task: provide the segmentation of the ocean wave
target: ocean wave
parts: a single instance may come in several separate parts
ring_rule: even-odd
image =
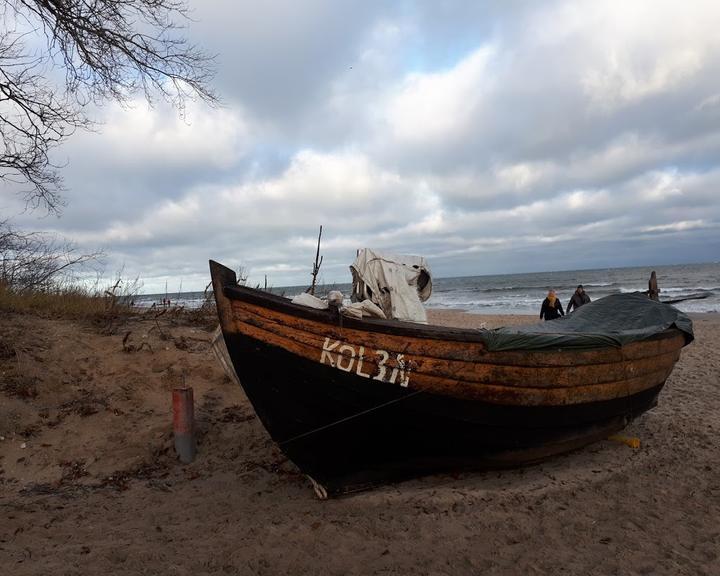
[[[526,313],[534,315],[538,312],[549,287],[554,287],[564,307],[580,282],[593,301],[611,294],[638,292],[646,292],[651,269],[656,269],[662,298],[666,300],[672,300],[701,295],[703,299],[692,299],[677,303],[676,307],[684,311],[699,312],[720,311],[720,287],[717,280],[720,275],[720,266],[703,264],[659,267],[644,267],[556,272],[478,276],[458,278],[435,278],[432,296],[425,304],[428,308],[460,309],[481,313]],[[169,295],[173,302],[189,308],[203,304],[203,292]],[[290,298],[304,291],[304,286],[275,287],[272,292]],[[139,295],[135,300],[136,305],[149,305],[162,299],[163,295]],[[348,297],[350,293],[350,284],[332,284]]]

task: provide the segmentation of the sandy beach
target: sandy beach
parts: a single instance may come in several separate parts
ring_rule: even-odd
[[[631,424],[625,435],[641,439],[639,449],[608,440],[538,465],[509,471],[436,475],[333,500],[318,501],[307,479],[279,452],[259,422],[241,389],[226,378],[210,347],[210,331],[172,314],[143,315],[112,328],[6,313],[0,321],[0,572],[7,575],[178,574],[587,574],[720,575],[720,369],[720,314],[693,315],[696,341],[686,347],[659,400],[658,406]],[[171,390],[184,381],[194,389],[199,441],[197,460],[186,466],[177,461],[173,450]],[[434,324],[486,328],[536,321],[526,316],[479,316],[456,311],[430,311]]]

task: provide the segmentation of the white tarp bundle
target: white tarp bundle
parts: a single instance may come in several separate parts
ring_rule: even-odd
[[[339,291],[334,290],[329,292],[326,301],[308,293],[301,293],[292,298],[291,302],[300,305],[317,309],[327,309],[332,306],[337,307],[342,315],[359,319],[363,317],[367,317],[386,318],[385,314],[378,306],[368,299],[358,302],[354,302],[348,305],[343,305],[344,301],[343,294]]]
[[[360,319],[364,317],[372,317],[386,319],[387,317],[381,309],[369,299],[366,299],[360,302],[354,302],[349,305],[341,307],[340,310],[341,314],[350,317]]]
[[[427,314],[421,303],[430,297],[432,290],[432,280],[430,270],[425,258],[416,256],[401,256],[382,254],[366,248],[359,251],[357,258],[350,268],[353,278],[353,291],[351,299],[354,303],[369,299],[382,309],[387,318],[423,323],[427,323]]]
[[[292,303],[301,305],[317,309],[328,309],[328,302],[306,292],[296,295],[291,301]]]

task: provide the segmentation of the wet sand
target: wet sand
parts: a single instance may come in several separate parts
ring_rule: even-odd
[[[685,349],[660,398],[658,406],[631,424],[625,434],[641,439],[639,450],[609,440],[535,466],[508,471],[430,476],[335,500],[319,501],[305,477],[274,447],[240,388],[228,381],[209,348],[210,332],[169,317],[139,319],[104,336],[94,327],[24,315],[4,315],[0,321],[0,561],[2,574],[306,574],[719,574],[720,561],[720,395],[719,314],[694,315],[696,341]],[[200,449],[195,463],[183,466],[173,455],[171,427],[171,390],[183,380],[194,387]],[[430,311],[434,323],[472,327],[534,322],[533,316],[481,316],[452,311]]]

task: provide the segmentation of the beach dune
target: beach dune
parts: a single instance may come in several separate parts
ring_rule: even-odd
[[[167,315],[157,318],[146,314],[105,336],[90,326],[27,315],[5,315],[0,325],[0,561],[6,574],[187,574],[212,573],[293,574],[718,574],[720,546],[720,358],[715,347],[720,336],[720,315],[694,314],[696,340],[684,350],[655,408],[631,424],[624,435],[641,440],[636,450],[621,442],[606,441],[535,466],[512,470],[430,476],[331,501],[318,502],[307,480],[270,440],[240,388],[227,379],[210,349],[211,332]],[[199,442],[197,460],[185,466],[176,460],[172,446],[171,390],[184,382],[194,388]],[[455,311],[430,311],[433,324],[487,328],[537,321],[529,316],[481,316]]]

